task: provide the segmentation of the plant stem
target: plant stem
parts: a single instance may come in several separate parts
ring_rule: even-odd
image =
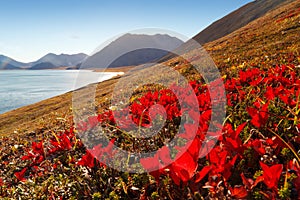
[[[281,137],[279,136],[281,135],[279,135],[270,129],[268,127],[268,130],[281,140],[292,152],[295,156],[299,163],[300,161],[300,159],[297,153],[296,151],[295,153],[295,150]]]

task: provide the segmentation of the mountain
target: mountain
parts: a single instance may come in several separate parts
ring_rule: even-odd
[[[50,69],[54,69],[58,67],[56,66],[50,62],[41,62],[43,63],[38,63],[38,64],[31,66],[33,67],[31,67],[27,69],[34,70],[39,70]]]
[[[58,55],[51,53],[49,53],[38,60],[34,62],[30,63],[30,66],[35,67],[35,68],[40,66],[41,67],[45,66],[45,63],[50,63],[55,66],[53,67],[71,66],[75,66],[79,63],[83,61],[87,56],[87,55],[82,53],[69,55],[67,54],[62,54]],[[40,64],[42,65],[37,65]]]
[[[58,55],[51,53],[49,53],[41,58],[34,62],[27,63],[19,62],[13,59],[3,55],[0,55],[0,70],[21,69],[52,69],[62,67],[72,67],[76,66],[84,60],[87,56],[86,54],[81,53],[69,55],[67,54],[62,54]]]
[[[20,68],[10,64],[6,64],[2,66],[1,66],[0,70],[18,70],[22,68]]]
[[[25,63],[19,62],[13,59],[3,55],[0,55],[0,70],[3,69],[20,69],[22,67],[28,65]]]
[[[109,44],[101,50],[93,55],[87,58],[81,66],[81,68],[102,68],[109,67],[111,68],[116,67],[137,65],[156,61],[164,56],[174,49],[180,46],[183,42],[177,38],[164,34],[149,35],[139,34],[125,34]]]
[[[198,34],[193,38],[195,40],[202,44],[213,41],[231,33],[238,29],[259,18],[266,14],[268,12],[276,8],[280,5],[285,4],[293,1],[291,0],[257,0],[252,2],[251,2],[229,14],[213,23]]]

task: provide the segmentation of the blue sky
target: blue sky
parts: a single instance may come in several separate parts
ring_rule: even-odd
[[[93,0],[18,0],[4,0],[0,2],[0,24],[2,25],[0,29],[0,53],[13,58],[17,60],[26,62],[33,61],[50,52],[59,54],[64,53],[70,54],[82,52],[89,54],[93,52],[97,47],[105,41],[116,35],[137,29],[146,28],[155,28],[166,29],[177,32],[190,38],[199,32],[211,23],[252,0],[188,0],[184,1],[170,0],[113,0],[109,1]]]

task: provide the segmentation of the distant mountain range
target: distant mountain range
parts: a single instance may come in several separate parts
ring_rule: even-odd
[[[87,56],[87,55],[82,53],[69,55],[67,54],[62,54],[58,55],[51,53],[49,53],[41,58],[34,62],[26,63],[19,62],[13,59],[3,55],[0,55],[0,70],[24,69],[36,69],[34,70],[41,69],[53,69],[61,67],[75,66],[79,63],[83,61]]]
[[[87,56],[87,55],[82,53],[69,55],[67,54],[62,54],[58,55],[51,53],[49,53],[38,60],[34,62],[33,62],[29,64],[33,67],[30,68],[39,69],[39,66],[44,69],[47,68],[46,66],[54,68],[59,67],[64,67],[75,66],[79,63],[83,61]]]
[[[143,64],[157,60],[161,58],[184,43],[177,38],[166,35],[159,34],[153,35],[129,34],[125,34],[115,40],[98,52],[89,57],[85,54],[81,53],[72,55],[64,54],[57,55],[52,53],[46,55],[34,62],[26,63],[19,62],[3,55],[0,55],[0,70],[28,69],[33,70],[50,69],[54,69],[62,67],[66,67],[67,69],[86,68],[92,68],[115,67],[127,66]]]
[[[185,45],[189,46],[189,42],[183,44],[183,42],[177,38],[166,35],[159,34],[153,35],[129,34],[125,34],[109,44],[105,47],[91,56],[82,53],[70,55],[64,54],[57,55],[52,53],[46,55],[35,62],[27,63],[23,63],[2,55],[0,55],[0,70],[7,69],[53,69],[61,67],[64,67],[72,69],[81,68],[93,68],[116,67],[136,65],[152,62],[160,61],[164,61],[174,56],[171,52],[175,49],[180,46],[184,48]],[[255,0],[238,9],[213,23],[194,37],[192,38],[201,44],[205,44],[223,37],[237,30],[255,20],[261,17],[270,11],[278,7],[293,1],[294,0]]]

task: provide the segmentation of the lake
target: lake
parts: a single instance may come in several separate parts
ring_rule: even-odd
[[[0,72],[0,114],[17,108],[38,102],[45,99],[53,97],[78,88],[82,87],[91,83],[99,82],[105,80],[109,79],[114,76],[118,74],[117,72],[94,72],[87,70],[6,70]],[[78,82],[78,76],[86,78],[80,78],[80,82]]]

